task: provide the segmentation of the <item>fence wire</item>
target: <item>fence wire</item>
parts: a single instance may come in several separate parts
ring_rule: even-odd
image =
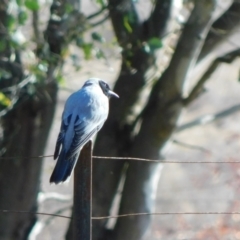
[[[103,220],[115,218],[133,217],[152,216],[176,215],[240,215],[240,212],[214,212],[208,211],[206,212],[165,212],[143,213],[134,213],[124,214],[112,216],[94,216],[93,215],[92,220]],[[216,163],[220,164],[235,163],[240,163],[240,161],[184,161],[166,160],[166,162],[163,158],[162,160],[158,159],[158,160],[142,158],[126,157],[119,157],[99,156],[92,156],[93,159],[117,160],[124,161],[134,161],[151,162],[169,164],[175,164],[179,163],[188,164],[205,164]],[[67,219],[71,219],[72,217],[67,216],[58,214],[54,214],[42,212],[34,212],[19,210],[0,210],[0,213],[7,214],[30,214],[47,216],[64,218]],[[49,158],[54,156],[52,155],[40,155],[42,156],[23,157],[25,156],[11,157],[0,157],[0,159],[6,159],[27,158],[31,159],[42,158]]]
[[[153,162],[166,164],[171,163],[179,163],[190,164],[195,163],[200,164],[219,163],[219,164],[224,163],[240,163],[240,161],[218,161],[182,161],[158,159],[158,160],[142,158],[128,157],[118,157],[100,156],[94,156],[91,158],[96,159],[100,159],[125,161],[134,161]],[[49,158],[54,156],[52,155],[41,155],[41,156],[23,157],[25,156],[7,157],[0,157],[0,161],[2,159],[10,159],[25,158],[29,159],[44,158]]]
[[[240,212],[210,212],[206,211],[208,212],[164,212],[144,213],[137,213],[123,214],[112,216],[107,216],[93,217],[90,219],[95,220],[102,220],[116,218],[135,217],[149,216],[170,215],[240,215]],[[30,214],[47,216],[64,218],[67,219],[72,219],[72,217],[67,216],[58,214],[54,214],[41,212],[33,212],[17,210],[0,210],[0,212],[5,213],[16,214]]]

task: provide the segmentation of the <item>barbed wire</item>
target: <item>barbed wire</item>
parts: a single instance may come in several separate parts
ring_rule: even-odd
[[[165,212],[145,213],[137,213],[123,214],[112,216],[107,216],[91,217],[92,220],[102,220],[116,218],[132,217],[133,216],[137,217],[146,216],[150,216],[169,215],[240,215],[240,212],[212,212],[206,211],[208,212]],[[72,219],[72,217],[58,214],[54,214],[41,212],[34,212],[18,210],[0,210],[0,212],[4,213],[8,213],[15,214],[13,213],[22,214],[28,214],[41,215],[54,217],[58,217],[68,219]]]
[[[177,164],[178,163],[191,164],[195,163],[200,164],[221,163],[240,163],[240,161],[201,161],[185,161],[169,160],[159,159],[157,160],[144,158],[126,157],[120,157],[102,156],[92,156],[93,159],[97,159],[116,160],[122,160],[126,161],[127,160],[132,161],[136,161],[151,162],[162,163],[166,164],[171,163]],[[0,161],[2,159],[7,159],[26,158],[32,159],[37,158],[49,158],[54,156],[52,155],[39,155],[41,156],[23,157],[25,156],[7,157],[0,157]]]

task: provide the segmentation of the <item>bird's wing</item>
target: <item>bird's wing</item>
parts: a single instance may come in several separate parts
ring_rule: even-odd
[[[66,131],[71,118],[71,115],[69,115],[67,119],[65,120],[67,121],[62,121],[60,131],[57,139],[56,144],[54,155],[54,160],[57,159],[57,158],[59,154],[60,148],[63,142],[63,140],[65,136]]]
[[[72,157],[77,154],[78,154],[80,148],[85,144],[99,131],[103,124],[98,125],[92,129],[90,130],[87,128],[85,123],[84,122],[81,122],[74,126],[74,135],[70,149],[68,151],[67,155],[67,159],[71,158]]]

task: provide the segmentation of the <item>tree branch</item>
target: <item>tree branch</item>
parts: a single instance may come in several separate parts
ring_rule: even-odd
[[[198,62],[200,61],[207,55],[216,47],[229,37],[232,34],[237,30],[235,29],[240,29],[240,13],[239,15],[240,9],[240,2],[235,1],[231,6],[221,17],[216,20],[212,26],[212,30],[208,33],[205,43],[198,58]]]
[[[161,38],[165,33],[168,21],[171,13],[172,5],[173,0],[156,0],[155,3],[154,9],[148,20],[144,23],[143,30],[143,35],[142,37],[144,41],[153,37],[159,37]]]
[[[139,34],[141,26],[140,24],[138,15],[134,5],[133,1],[125,0],[109,0],[109,4],[108,8],[109,8],[110,15],[114,29],[116,35],[119,43],[119,45],[123,47],[123,49],[129,49],[128,43],[129,44],[135,44],[138,39]]]
[[[214,60],[207,70],[201,78],[193,88],[188,97],[184,99],[183,98],[183,102],[184,106],[186,106],[196,99],[201,91],[205,83],[215,71],[220,63],[224,62],[227,63],[232,63],[233,60],[240,56],[240,49],[237,49],[237,50],[230,52],[225,55]]]
[[[205,83],[215,71],[220,63],[220,62],[217,58],[210,66],[208,69],[197,83],[193,88],[188,97],[184,99],[183,98],[183,102],[184,106],[186,106],[196,99],[202,91]]]
[[[41,33],[40,35],[39,26],[39,13],[36,9],[36,11],[33,11],[32,14],[32,23],[34,35],[37,46],[38,49],[43,41]]]
[[[215,6],[215,0],[204,0],[200,1],[196,0],[194,8],[180,38],[174,54],[169,66],[162,76],[154,86],[147,104],[144,111],[140,129],[136,137],[133,142],[130,154],[132,156],[157,159],[159,156],[159,151],[170,137],[175,127],[183,106],[181,102],[181,96],[184,82],[189,71],[195,63],[206,36],[212,24],[212,17]],[[154,195],[156,190],[153,186],[155,177],[159,176],[161,169],[161,165],[157,164],[152,164],[147,166],[136,162],[130,162],[128,171],[120,209],[120,214],[132,212],[139,212],[143,211],[150,212],[154,205],[154,201],[150,196]],[[149,219],[138,219],[133,217],[132,219],[118,220],[114,233],[115,236],[122,236],[115,239],[140,239],[148,223]],[[133,225],[138,227],[133,233]],[[134,182],[134,190],[132,187]]]
[[[92,28],[96,27],[102,24],[103,23],[109,18],[109,14],[105,15],[102,19],[95,23],[91,23],[90,26]]]
[[[215,114],[209,114],[202,117],[196,119],[190,122],[181,125],[176,129],[176,133],[177,132],[183,131],[196,126],[202,125],[216,121],[222,118],[226,117],[235,113],[239,111],[240,111],[240,104],[237,104]]]
[[[100,15],[107,9],[108,9],[108,6],[106,6],[102,8],[98,11],[97,12],[90,15],[86,17],[87,20],[91,20],[91,19],[96,17]]]
[[[71,42],[74,37],[80,33],[85,30],[85,19],[84,15],[80,13],[77,9],[79,4],[79,0],[61,0],[61,2],[54,0],[51,7],[51,17],[48,24],[47,28],[45,32],[45,38],[47,41],[50,49],[51,57],[47,60],[49,60],[48,72],[47,75],[46,82],[50,82],[55,80],[53,77],[56,66],[59,65],[61,66],[63,61],[61,57],[62,50]],[[73,3],[74,9],[69,13],[66,6],[71,3]]]

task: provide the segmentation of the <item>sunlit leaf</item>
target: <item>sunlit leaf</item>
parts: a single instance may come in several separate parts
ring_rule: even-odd
[[[66,13],[70,13],[74,10],[73,5],[66,3],[65,6],[65,11]]]
[[[132,33],[133,29],[132,31],[132,28],[129,23],[129,19],[127,15],[125,17],[124,15],[123,22],[125,29],[129,32],[127,33]]]
[[[0,92],[0,104],[7,107],[8,106],[11,104],[11,101],[4,93]]]
[[[56,81],[61,85],[64,85],[65,83],[65,79],[62,74],[58,74],[56,77]]]
[[[151,50],[153,51],[162,47],[163,45],[162,46],[162,42],[159,38],[153,37],[155,38],[152,38],[147,42]]]
[[[103,0],[96,0],[96,3],[100,5],[102,8],[106,6],[106,2]]]
[[[38,0],[25,0],[25,5],[29,10],[36,11],[39,9],[39,5]]]
[[[92,55],[93,44],[91,43],[84,43],[82,47],[84,54],[85,59],[87,60],[91,59]]]

